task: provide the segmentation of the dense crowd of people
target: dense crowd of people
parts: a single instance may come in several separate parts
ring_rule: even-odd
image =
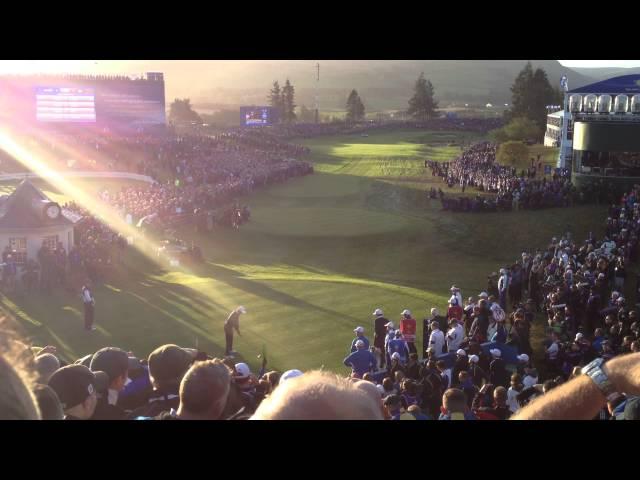
[[[58,170],[111,171],[145,174],[154,178],[155,184],[132,186],[115,191],[102,189],[97,200],[115,209],[127,224],[153,229],[162,236],[190,225],[199,231],[210,231],[216,227],[238,228],[251,219],[249,206],[239,204],[238,198],[266,185],[283,182],[291,178],[313,173],[313,165],[297,159],[309,153],[309,148],[288,143],[269,133],[259,130],[243,129],[212,135],[179,135],[169,129],[149,131],[119,132],[88,128],[70,129],[61,126],[44,134],[18,135],[19,140],[37,153],[45,152],[48,165]],[[83,218],[76,226],[76,244],[68,253],[59,246],[43,246],[37,258],[22,266],[23,272],[19,273],[13,254],[3,268],[3,284],[6,291],[14,291],[18,279],[22,278],[25,289],[32,290],[38,283],[43,291],[49,292],[57,286],[77,287],[78,277],[87,276],[94,282],[103,278],[108,270],[119,263],[127,240],[101,221],[93,212],[73,201],[64,205],[65,211]],[[0,150],[0,170],[5,172],[25,171],[26,167],[5,152]]]
[[[18,418],[175,420],[180,419],[279,419],[502,420],[511,418],[637,419],[640,409],[638,376],[640,348],[640,282],[630,281],[625,267],[637,260],[640,231],[640,185],[610,207],[603,239],[592,236],[580,243],[568,232],[539,251],[523,253],[521,258],[488,278],[487,291],[463,301],[461,290],[453,285],[446,313],[433,308],[423,320],[423,351],[417,349],[418,324],[409,309],[402,312],[397,327],[379,307],[373,313],[373,343],[368,340],[365,327],[357,327],[344,364],[352,369],[349,378],[320,371],[268,371],[265,351],[260,371],[254,373],[246,362],[236,363],[227,338],[227,356],[217,359],[199,351],[164,344],[142,360],[123,350],[110,346],[66,365],[52,345],[42,349],[23,347],[22,362],[37,373],[38,383],[20,397],[24,403],[9,410]],[[595,359],[605,366],[616,391],[604,397],[588,377]],[[531,327],[537,322],[545,322],[544,356],[535,355],[530,340]],[[238,314],[247,312],[239,306],[224,323],[239,332]],[[2,376],[18,375],[4,363]],[[633,298],[623,296],[635,288]]]
[[[474,197],[446,195],[440,188],[438,192],[433,187],[429,193],[429,199],[440,198],[443,209],[456,212],[479,212],[516,211],[520,209],[536,209],[571,206],[577,204],[599,202],[612,203],[615,192],[609,183],[590,184],[578,190],[571,182],[569,171],[555,171],[550,179],[542,175],[542,163],[533,159],[529,168],[518,173],[516,168],[499,164],[496,160],[497,145],[489,142],[480,142],[465,150],[461,156],[450,162],[425,161],[425,167],[429,168],[433,177],[440,177],[449,188],[459,185],[463,194],[467,188],[473,188],[477,191],[495,194],[490,196],[484,196],[479,193]]]
[[[578,199],[610,203],[603,238],[591,235],[581,243],[568,231],[537,251],[523,252],[521,258],[488,276],[487,290],[464,300],[460,289],[454,286],[445,312],[432,307],[422,323],[422,350],[418,350],[419,323],[408,308],[401,312],[397,321],[387,319],[381,307],[373,311],[373,342],[367,338],[367,329],[358,325],[343,364],[351,370],[349,377],[321,371],[269,370],[264,351],[260,370],[254,373],[246,362],[236,362],[232,344],[234,328],[239,333],[238,312],[247,313],[239,306],[225,321],[226,353],[218,359],[204,352],[167,343],[143,358],[116,347],[108,347],[67,363],[55,346],[31,347],[14,341],[0,357],[0,418],[101,420],[330,419],[445,420],[504,420],[510,418],[558,418],[637,419],[640,412],[640,375],[633,375],[640,353],[640,280],[630,278],[627,267],[637,261],[640,232],[640,185],[618,199],[607,187],[577,193],[563,174],[539,181],[535,165],[518,176],[515,170],[495,163],[495,145],[483,142],[468,149],[455,162],[426,164],[450,186],[457,184],[496,194],[495,200],[482,199],[452,206],[439,190],[446,209],[472,211],[568,206]],[[281,137],[319,135],[329,130],[324,125],[291,127],[287,132],[241,131],[212,136],[162,136],[57,138],[115,159],[107,168],[144,172],[159,179],[155,185],[100,192],[101,200],[117,209],[129,224],[158,221],[172,227],[187,219],[204,230],[217,220],[236,226],[250,217],[249,208],[237,205],[236,198],[254,188],[312,172],[312,166],[295,158],[308,153],[304,148],[282,142]],[[74,285],[74,271],[96,282],[106,269],[119,262],[128,242],[80,206],[72,203],[64,207],[84,217],[77,227],[78,243],[67,253],[62,246],[42,245],[36,262],[24,267],[46,292],[58,285]],[[591,391],[582,368],[600,359],[617,390],[601,398]],[[10,249],[3,252],[3,281],[11,286],[16,272]],[[531,343],[531,331],[538,321],[544,324],[543,356]],[[452,129],[453,120],[440,120],[443,129]],[[596,398],[580,410],[574,405]],[[55,142],[45,147],[56,151]]]
[[[284,139],[299,138],[309,138],[327,135],[334,135],[363,134],[371,131],[382,130],[392,130],[401,128],[422,129],[436,131],[461,131],[486,133],[503,125],[503,120],[498,118],[462,118],[458,119],[446,118],[436,118],[424,121],[412,120],[378,121],[372,121],[357,123],[340,122],[322,123],[306,123],[284,124],[271,127],[270,134]]]
[[[488,276],[487,291],[463,301],[460,291],[454,285],[446,314],[440,315],[435,307],[423,322],[423,358],[421,362],[413,344],[416,337],[416,321],[408,310],[403,311],[398,330],[379,308],[374,313],[374,346],[370,349],[362,327],[357,327],[351,354],[344,361],[353,368],[354,376],[374,382],[396,417],[419,410],[421,417],[436,418],[445,406],[447,388],[455,388],[463,392],[467,405],[461,412],[466,419],[504,419],[515,414],[533,399],[579,375],[582,367],[599,358],[608,361],[617,356],[640,352],[640,324],[638,317],[640,302],[640,280],[636,278],[630,281],[626,266],[637,261],[640,230],[640,186],[610,206],[604,238],[598,240],[592,235],[582,243],[575,242],[569,231],[559,239],[553,238],[547,248],[532,252],[524,252],[519,260]],[[637,397],[617,392],[597,415],[600,419],[623,418],[626,404],[636,405]],[[545,322],[544,357],[535,361],[531,340],[531,330],[536,320]],[[503,353],[512,349],[516,357],[510,365],[505,362]],[[630,292],[630,284],[636,289],[632,298],[625,299],[624,292]]]

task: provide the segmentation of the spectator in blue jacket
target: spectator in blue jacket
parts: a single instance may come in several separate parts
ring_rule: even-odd
[[[356,336],[353,340],[351,346],[351,350],[349,350],[353,353],[357,350],[356,345],[357,341],[361,340],[364,342],[365,346],[366,349],[369,350],[370,344],[369,340],[364,336],[364,328],[360,326],[353,330],[356,334]]]
[[[353,376],[361,379],[365,373],[369,373],[375,371],[376,365],[376,360],[374,355],[370,351],[365,348],[365,344],[362,340],[358,340],[355,345],[357,350],[344,359],[344,365],[352,368]]]
[[[592,344],[593,349],[598,353],[602,353],[602,343],[605,339],[603,334],[603,330],[600,328],[596,328],[594,334],[594,338]]]
[[[388,343],[388,353],[391,357],[394,353],[398,353],[400,357],[400,361],[403,365],[407,363],[408,356],[410,352],[409,351],[407,343],[403,340],[401,331],[397,330],[395,333],[395,338]]]

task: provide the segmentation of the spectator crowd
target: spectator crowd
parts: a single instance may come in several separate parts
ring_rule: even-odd
[[[482,142],[474,145],[463,152],[461,156],[450,162],[425,161],[425,167],[429,168],[433,177],[440,177],[449,188],[459,184],[463,194],[467,188],[475,188],[476,191],[494,194],[490,196],[482,196],[479,192],[475,197],[463,196],[446,196],[442,189],[437,192],[433,187],[428,194],[430,198],[440,198],[444,210],[470,212],[516,211],[520,209],[536,209],[571,206],[575,204],[603,202],[612,203],[615,193],[609,184],[590,184],[580,189],[573,186],[568,171],[555,171],[550,179],[541,175],[542,163],[535,165],[535,158],[529,168],[518,173],[516,168],[499,164],[496,160],[497,145],[487,142]]]
[[[52,345],[42,349],[23,346],[14,365],[25,365],[37,375],[36,384],[14,383],[23,395],[14,394],[12,414],[23,418],[112,419],[315,419],[504,420],[523,412],[530,403],[537,405],[552,391],[581,377],[581,368],[597,357],[613,364],[627,354],[640,353],[640,324],[638,317],[640,282],[628,279],[627,266],[637,260],[640,229],[640,185],[610,206],[603,238],[597,239],[592,235],[580,243],[568,232],[539,251],[523,253],[520,259],[489,277],[486,291],[464,301],[461,290],[453,285],[446,313],[433,307],[422,321],[423,351],[417,351],[418,323],[409,309],[403,310],[397,323],[388,319],[379,307],[373,313],[373,341],[368,340],[366,327],[354,328],[354,337],[343,363],[352,370],[349,378],[321,371],[269,371],[264,351],[260,371],[254,373],[246,362],[236,363],[232,355],[217,360],[203,352],[163,344],[144,360],[116,347],[106,347],[66,365]],[[621,391],[607,397],[595,419],[637,419],[640,405],[635,389],[631,394]],[[542,356],[531,347],[531,330],[538,321],[545,334]],[[6,379],[19,373],[3,358],[0,373]],[[8,411],[0,401],[0,412]]]

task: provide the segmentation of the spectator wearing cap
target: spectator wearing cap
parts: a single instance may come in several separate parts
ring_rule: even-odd
[[[474,385],[479,388],[482,387],[485,382],[488,381],[488,376],[484,370],[478,365],[480,359],[478,355],[469,355],[469,374],[471,378]]]
[[[449,306],[447,312],[447,317],[450,322],[453,318],[454,319],[459,322],[462,321],[462,317],[464,312],[461,304],[456,296],[452,296],[449,301]]]
[[[35,367],[38,374],[38,379],[39,383],[43,384],[47,384],[50,377],[56,371],[60,368],[60,363],[57,357],[50,353],[44,353],[46,354],[41,354],[35,357]]]
[[[41,420],[64,420],[64,413],[59,398],[53,389],[47,385],[43,384],[36,384],[33,389],[33,394],[36,400],[41,416]]]
[[[501,358],[502,354],[501,350],[496,348],[489,350],[492,357],[489,369],[489,382],[496,386],[502,386],[506,388],[509,383],[509,375],[506,369],[505,361]]]
[[[389,320],[385,326],[387,329],[387,334],[385,338],[385,343],[384,354],[386,361],[387,365],[391,363],[391,355],[389,347],[390,342],[395,339],[395,326],[393,322]]]
[[[355,378],[362,378],[362,375],[375,371],[377,366],[375,356],[370,351],[365,348],[365,344],[361,339],[356,342],[356,351],[352,353],[344,359],[344,365],[352,368],[352,373]]]
[[[459,381],[459,374],[464,371],[468,371],[469,365],[467,354],[465,350],[459,348],[456,352],[456,357],[452,371],[452,382],[453,386],[457,385]]]
[[[429,339],[431,332],[431,325],[434,321],[438,322],[441,331],[445,332],[448,328],[448,321],[446,316],[440,315],[438,309],[434,307],[430,311],[430,316],[426,317],[423,321],[423,360],[425,357],[425,352],[429,345]]]
[[[251,414],[255,411],[258,405],[258,400],[263,400],[257,389],[259,381],[251,371],[249,366],[245,363],[238,363],[234,364],[231,357],[227,357],[222,361],[229,367],[232,377],[228,400],[222,415],[225,419],[248,419]],[[279,379],[279,386],[287,381],[285,377],[284,381],[281,375]]]
[[[361,326],[359,326],[354,329],[354,332],[356,335],[352,342],[350,352],[352,353],[356,351],[357,350],[356,345],[356,343],[360,340],[364,342],[365,346],[365,347],[368,351],[370,347],[370,343],[369,341],[364,335],[364,328]]]
[[[401,372],[403,375],[405,370],[404,363],[402,360],[402,358],[398,352],[394,352],[390,358],[390,362],[388,366],[388,373],[391,377],[396,378],[396,372]]]
[[[82,365],[71,365],[61,368],[52,375],[49,381],[49,386],[56,394],[59,400],[65,415],[64,420],[81,420],[94,419],[98,401],[95,388],[96,382],[94,373],[88,368]]]
[[[248,364],[242,362],[234,364],[234,372],[233,376],[234,382],[240,390],[242,392],[254,398],[257,381],[257,377],[252,373]]]
[[[93,356],[90,365],[91,372],[104,371],[108,377],[108,385],[107,395],[98,399],[97,405],[92,420],[116,420],[125,418],[125,412],[117,405],[119,393],[123,390],[128,378],[128,372],[129,362],[127,353],[118,348],[112,347],[107,347],[97,351]]]
[[[416,320],[412,316],[410,310],[405,309],[402,313],[402,317],[400,321],[400,331],[402,334],[404,339],[407,343],[408,348],[410,353],[414,353],[418,351],[415,346],[416,334]]]
[[[383,420],[383,415],[380,405],[380,398],[376,391],[375,395],[367,389],[359,387],[357,383],[327,372],[317,371],[312,371],[289,381],[279,386],[274,393],[263,401],[251,418],[257,420]]]
[[[246,309],[242,306],[239,306],[231,312],[227,318],[224,323],[225,343],[225,355],[228,356],[235,354],[236,352],[232,350],[233,344],[234,329],[240,337],[241,335],[239,325],[240,314],[241,315],[246,313]]]
[[[525,373],[525,368],[529,365],[529,361],[530,359],[529,355],[523,353],[516,356],[517,363],[516,366],[516,370],[518,374],[522,377]]]
[[[451,301],[454,297],[456,300],[456,304],[461,307],[463,303],[463,299],[462,294],[460,288],[459,288],[454,285],[449,289],[452,295],[452,296],[449,301],[450,305],[452,303]]]
[[[462,390],[451,388],[444,392],[442,399],[442,408],[439,420],[476,420],[475,415],[470,410],[468,406],[465,394]]]
[[[460,323],[454,319],[451,319],[450,323],[450,327],[446,334],[446,338],[447,348],[449,352],[457,352],[464,339],[464,329]]]
[[[386,356],[385,353],[385,340],[387,332],[386,323],[387,325],[388,321],[384,316],[383,310],[379,308],[376,308],[372,315],[375,317],[374,324],[374,347],[379,350],[380,354],[380,368],[383,369],[385,365]]]
[[[200,361],[193,364],[183,376],[180,386],[180,400],[178,408],[160,414],[157,418],[162,419],[197,420],[216,420],[220,419],[228,400],[231,382],[231,375],[227,366],[217,358],[213,360]]]
[[[130,418],[138,418],[142,417],[151,418],[155,417],[166,411],[177,410],[180,401],[179,390],[182,379],[194,360],[193,352],[172,344],[166,344],[154,350],[148,357],[148,364],[149,376],[153,390],[146,404],[136,409],[131,413]]]
[[[430,335],[428,347],[433,348],[435,353],[436,357],[446,352],[446,345],[444,333],[440,329],[440,325],[434,320],[431,324],[431,335]]]

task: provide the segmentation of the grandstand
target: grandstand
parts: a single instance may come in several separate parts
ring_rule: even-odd
[[[628,185],[636,183],[640,180],[640,75],[626,75],[591,84],[566,92],[564,111],[549,114],[545,143],[557,141],[560,148],[558,167],[571,169],[573,180],[576,185],[601,181],[606,178],[608,182],[620,185]]]

